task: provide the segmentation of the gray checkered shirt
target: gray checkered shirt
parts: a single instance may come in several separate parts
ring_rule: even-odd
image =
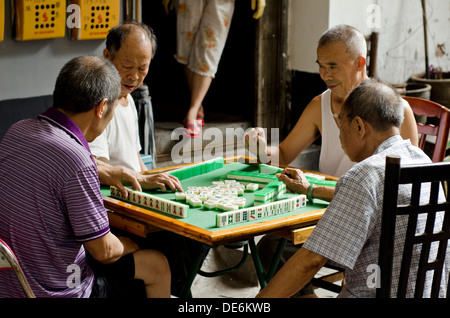
[[[399,136],[393,136],[380,144],[372,156],[357,164],[338,180],[334,197],[332,201],[311,235],[305,243],[304,248],[323,256],[345,268],[345,277],[346,285],[338,297],[375,297],[376,292],[373,267],[378,263],[378,259],[385,172],[385,159],[387,155],[401,156],[401,164],[414,163],[429,163],[430,159],[424,152]],[[397,288],[402,249],[401,247],[406,231],[406,220],[399,217],[396,232],[398,236],[395,241],[393,283],[392,294],[395,298]],[[399,190],[399,202],[408,202],[407,187]],[[422,196],[428,199],[429,194],[429,187]],[[425,222],[419,222],[417,231],[421,231],[419,225],[423,227]],[[414,291],[410,290],[407,296],[412,296]],[[419,259],[415,256],[413,262]]]

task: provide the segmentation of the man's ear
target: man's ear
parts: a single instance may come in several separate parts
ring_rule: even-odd
[[[109,60],[110,60],[111,55],[108,49],[106,47],[103,51],[103,57]]]
[[[95,109],[96,117],[100,119],[104,117],[106,114],[108,110],[109,105],[108,104],[108,100],[107,98],[103,98],[97,106],[95,106]]]
[[[364,137],[366,133],[367,130],[366,123],[360,116],[355,116],[352,121],[352,128],[353,128],[355,133],[360,137]]]
[[[356,61],[358,70],[362,70],[366,65],[366,58],[362,56],[359,56]]]

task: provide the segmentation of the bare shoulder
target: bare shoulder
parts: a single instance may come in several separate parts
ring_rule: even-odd
[[[405,99],[401,98],[401,101],[405,111],[405,115],[407,116],[409,115],[413,115],[413,111],[409,103]]]
[[[319,107],[320,109],[322,99],[322,95],[320,95],[322,94],[318,95],[312,99],[308,105],[309,106],[314,107],[312,108],[316,107]]]
[[[408,101],[403,98],[400,98],[400,99],[402,103],[405,108],[411,108],[410,103],[409,105]]]
[[[315,124],[319,124],[321,117],[321,105],[322,97],[323,96],[319,95],[312,99],[306,107],[302,115],[302,117],[306,117],[310,120],[314,120]]]

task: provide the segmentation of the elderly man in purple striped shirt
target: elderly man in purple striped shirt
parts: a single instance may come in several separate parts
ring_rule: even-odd
[[[90,56],[72,59],[62,69],[57,79],[54,92],[54,105],[36,119],[23,120],[15,124],[9,129],[0,145],[0,182],[3,188],[0,194],[0,237],[11,246],[21,265],[33,291],[37,297],[115,297],[139,295],[150,297],[170,297],[170,268],[164,255],[154,250],[142,250],[129,238],[117,237],[110,232],[108,218],[103,203],[96,164],[87,143],[99,136],[112,118],[120,94],[121,80],[116,68],[107,60],[99,57]],[[12,271],[0,271],[0,297],[20,297],[24,295]],[[100,267],[94,269],[88,264],[88,258],[93,258]]]

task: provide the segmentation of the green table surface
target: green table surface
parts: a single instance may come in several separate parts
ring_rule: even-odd
[[[308,203],[307,206],[290,212],[276,215],[242,223],[234,224],[223,227],[216,227],[216,215],[224,211],[214,210],[208,210],[202,207],[198,208],[189,207],[189,216],[186,218],[182,218],[154,210],[138,205],[141,208],[147,209],[175,219],[182,222],[211,231],[219,230],[247,225],[254,223],[262,222],[292,215],[323,209],[328,206],[328,202],[315,199],[313,204]],[[185,179],[180,181],[185,191],[190,186],[211,186],[213,181],[218,181],[226,177],[227,172],[237,170],[253,172],[258,172],[258,166],[244,163],[235,162],[226,164],[222,168],[200,175]],[[175,200],[175,195],[172,191],[163,192],[159,190],[143,191],[164,199],[171,200],[175,202],[180,202]],[[246,199],[246,207],[251,207],[254,203],[254,192],[245,191],[244,196]],[[103,196],[110,196],[110,192],[109,187],[102,187],[101,191]],[[291,193],[285,193],[282,197],[291,197],[296,195]]]

